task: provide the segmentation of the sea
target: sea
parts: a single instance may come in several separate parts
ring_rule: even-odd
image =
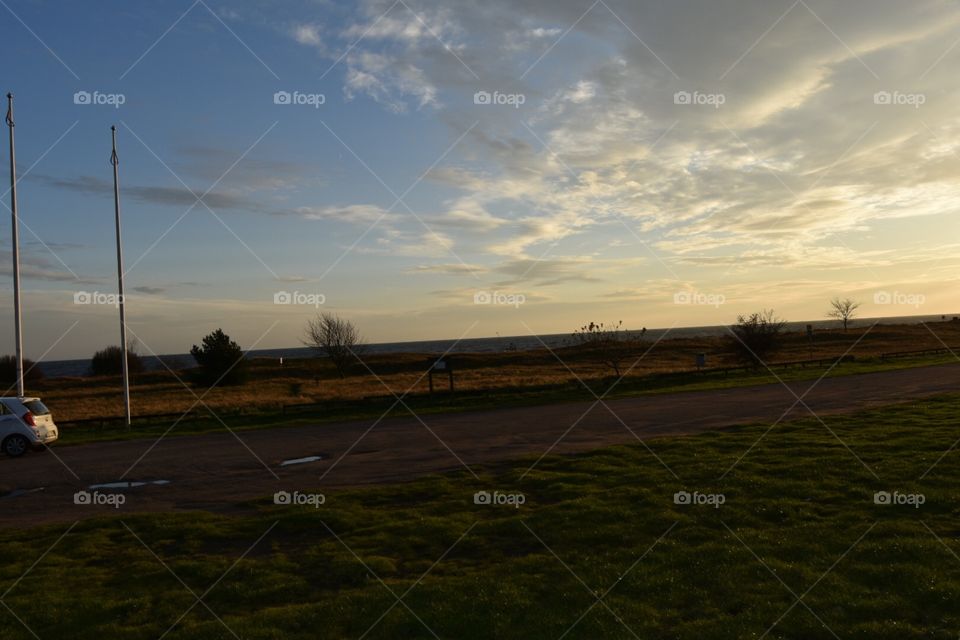
[[[424,341],[377,343],[365,345],[365,352],[376,354],[403,353],[433,354],[454,353],[486,353],[519,351],[542,348],[544,344],[552,349],[573,344],[571,333],[535,336],[531,335]],[[647,330],[643,338],[652,341],[662,338],[705,337],[726,334],[729,327],[725,325],[693,327],[653,328]],[[40,361],[36,366],[48,377],[79,377],[89,375],[90,359],[85,359]],[[870,318],[856,318],[856,326],[879,324],[916,324],[949,320],[960,321],[960,316],[951,314]],[[146,370],[156,370],[168,367],[174,370],[186,369],[195,366],[195,362],[190,354],[171,354],[155,356],[140,355]],[[316,357],[318,352],[306,347],[259,349],[247,352],[246,358],[278,358],[291,359]],[[785,331],[804,331],[807,325],[812,325],[814,330],[837,328],[837,320],[787,322]],[[627,331],[632,335],[639,335],[640,331]]]

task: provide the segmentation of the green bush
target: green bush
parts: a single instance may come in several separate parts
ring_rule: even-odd
[[[115,375],[120,375],[122,372],[122,350],[120,346],[109,346],[96,352],[91,360],[90,370],[92,375],[98,376]],[[144,367],[141,357],[131,349],[128,349],[127,359],[129,373],[134,374],[142,372]]]
[[[12,391],[16,389],[17,379],[16,360],[15,356],[8,355],[0,356],[0,383],[3,387],[2,391],[8,389]],[[33,361],[24,358],[23,363],[25,378],[25,382],[36,382],[44,378],[43,372],[37,367]]]
[[[246,381],[247,365],[242,348],[219,328],[202,339],[202,346],[194,345],[190,352],[199,366],[197,381],[205,386],[226,385],[239,385]]]

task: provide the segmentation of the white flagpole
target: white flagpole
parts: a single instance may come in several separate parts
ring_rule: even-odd
[[[126,424],[129,429],[131,425],[131,417],[129,379],[128,354],[125,319],[125,305],[123,281],[123,263],[119,191],[118,158],[116,144],[116,127],[112,125],[112,152],[110,161],[113,167],[115,214],[117,249],[119,306],[122,360],[123,387]]]
[[[24,387],[22,341],[20,286],[20,269],[17,194],[16,165],[14,131],[13,94],[8,92],[8,110],[6,116],[6,122],[9,128],[9,143],[12,223],[12,248],[13,270],[15,329],[17,380],[17,390],[18,396],[23,397],[25,393]]]

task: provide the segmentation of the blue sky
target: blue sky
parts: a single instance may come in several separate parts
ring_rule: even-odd
[[[737,314],[771,306],[788,319],[820,318],[835,294],[864,301],[863,315],[950,314],[960,309],[956,286],[958,160],[956,4],[951,2],[684,2],[465,2],[199,1],[60,3],[43,0],[2,0],[0,38],[4,45],[4,90],[16,93],[26,355],[35,358],[83,357],[117,339],[116,312],[109,304],[75,304],[75,294],[116,292],[108,127],[118,125],[129,321],[145,352],[182,352],[219,325],[246,347],[297,346],[305,320],[320,307],[352,318],[371,342],[567,332],[589,321],[622,321],[629,327],[730,323]],[[9,223],[0,226],[4,283],[0,331],[12,351]],[[276,103],[276,93],[305,101],[321,105]],[[283,292],[300,294],[291,305],[274,303]]]

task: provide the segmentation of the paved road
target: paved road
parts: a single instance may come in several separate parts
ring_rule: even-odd
[[[556,444],[551,453],[570,453],[615,444],[637,442],[631,431],[641,438],[695,433],[745,423],[773,423],[797,400],[782,384],[772,384],[725,390],[687,392],[608,401],[606,406],[585,402],[430,416],[408,417],[241,432],[236,437],[225,430],[202,435],[54,447],[53,451],[0,460],[0,495],[18,489],[26,493],[0,498],[0,527],[74,521],[99,514],[116,512],[112,507],[74,506],[72,494],[93,484],[124,480],[170,482],[124,490],[126,502],[120,513],[142,511],[201,510],[230,513],[243,508],[237,503],[283,490],[330,488],[405,480],[430,473],[476,467],[523,457],[538,457]],[[960,390],[960,363],[824,379],[804,399],[819,416],[843,413]],[[320,455],[320,462],[281,467],[283,460]],[[814,381],[791,382],[792,391],[801,397]],[[802,404],[786,414],[786,420],[810,415]]]

